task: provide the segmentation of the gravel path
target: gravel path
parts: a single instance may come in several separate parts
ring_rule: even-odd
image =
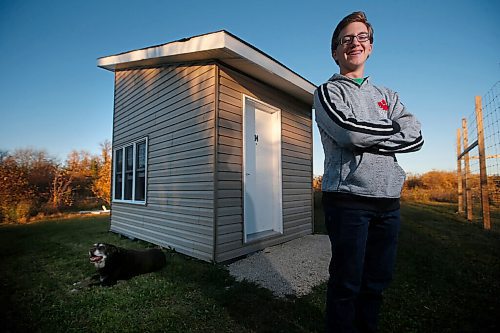
[[[331,255],[330,248],[330,243],[327,235],[308,235],[301,238],[282,244],[267,248],[238,261],[228,265],[229,273],[239,281],[245,280],[253,282],[272,291],[275,296],[282,297],[289,295],[293,295],[300,296],[308,294],[312,288],[328,279],[328,267]]]

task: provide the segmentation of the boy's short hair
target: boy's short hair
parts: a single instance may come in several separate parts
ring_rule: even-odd
[[[370,43],[373,44],[374,31],[371,25],[368,21],[366,16],[364,12],[358,11],[359,12],[354,12],[343,18],[338,24],[334,31],[332,36],[331,47],[332,57],[334,52],[340,43],[339,38],[340,33],[345,27],[351,23],[356,22],[360,22],[365,24],[368,30],[370,38]]]

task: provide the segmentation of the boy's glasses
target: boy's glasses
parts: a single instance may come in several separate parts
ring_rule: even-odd
[[[369,33],[362,32],[357,35],[349,35],[343,36],[340,40],[340,44],[342,45],[347,44],[351,44],[354,40],[355,37],[360,43],[368,41],[370,37],[369,34]]]

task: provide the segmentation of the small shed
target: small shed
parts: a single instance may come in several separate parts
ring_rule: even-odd
[[[96,65],[115,73],[113,136],[111,231],[150,242],[207,261],[224,262],[313,232],[312,157],[312,104],[315,85],[266,54],[227,31],[219,31],[159,45],[99,58]]]

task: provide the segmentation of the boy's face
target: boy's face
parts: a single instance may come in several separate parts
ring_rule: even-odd
[[[355,72],[363,74],[364,64],[372,51],[372,45],[369,40],[363,42],[359,42],[358,38],[351,38],[351,41],[343,44],[339,44],[333,54],[334,59],[338,62],[341,74],[351,73]],[[346,36],[357,36],[361,33],[368,33],[368,29],[364,23],[358,22],[353,22],[348,25],[340,32],[339,37],[341,41]]]

